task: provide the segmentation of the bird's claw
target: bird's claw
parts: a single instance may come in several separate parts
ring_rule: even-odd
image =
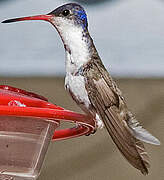
[[[86,134],[86,136],[89,136],[96,133],[97,129],[95,129],[90,133]]]

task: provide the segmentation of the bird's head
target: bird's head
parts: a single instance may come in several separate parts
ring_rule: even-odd
[[[85,11],[83,7],[78,4],[74,3],[70,3],[61,6],[57,8],[48,14],[42,15],[33,16],[25,17],[10,19],[4,21],[1,23],[10,23],[19,21],[38,20],[42,20],[47,21],[54,25],[57,30],[59,33],[63,41],[63,42],[67,47],[72,44],[75,46],[74,39],[78,40],[76,41],[83,39],[88,33],[88,27],[87,16]]]
[[[65,24],[65,26],[70,25],[68,26],[73,26],[82,27],[83,30],[87,30],[88,25],[86,12],[85,11],[79,4],[71,3],[64,5],[57,8],[53,11],[48,14],[53,16],[52,21],[51,21],[57,28]]]
[[[36,20],[42,20],[47,21],[53,24],[57,29],[60,33],[62,27],[63,31],[64,30],[71,27],[77,27],[81,28],[85,31],[87,31],[88,24],[87,20],[87,16],[85,10],[78,4],[74,3],[71,3],[60,6],[51,12],[47,14],[43,15],[41,15],[25,17],[10,19],[4,21],[1,23],[10,23],[19,21]],[[63,29],[63,25],[65,28]]]
[[[25,17],[10,19],[4,21],[1,23],[10,23],[19,21],[36,20],[42,20],[47,21],[54,25],[60,35],[67,53],[71,55],[71,62],[76,61],[83,59],[88,60],[91,52],[92,41],[88,32],[88,27],[87,16],[85,10],[78,4],[74,3],[70,3],[61,6],[57,8],[53,11],[47,14],[34,16]],[[77,64],[81,64],[84,62],[77,62]]]

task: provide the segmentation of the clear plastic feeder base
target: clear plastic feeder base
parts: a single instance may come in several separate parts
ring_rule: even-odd
[[[1,116],[0,117],[0,180],[35,180],[38,176],[40,172],[41,166],[43,163],[44,158],[47,151],[48,146],[52,138],[54,131],[58,124],[54,122],[43,119],[27,117],[2,116]]]
[[[0,180],[36,180],[36,179],[40,173],[41,167],[50,142],[52,140],[61,140],[81,136],[93,132],[95,128],[95,124],[94,120],[87,116],[70,111],[58,106],[51,103],[44,97],[31,92],[9,86],[4,85],[0,85]],[[74,127],[70,128],[55,130],[60,125],[60,121],[74,123]]]

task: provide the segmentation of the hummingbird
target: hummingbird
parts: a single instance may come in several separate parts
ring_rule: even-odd
[[[143,142],[157,145],[161,144],[159,140],[142,127],[128,108],[125,100],[120,89],[110,75],[103,64],[88,30],[88,24],[87,15],[84,9],[81,5],[74,3],[69,3],[61,6],[49,13],[44,15],[40,15],[10,19],[4,21],[1,23],[8,23],[29,20],[42,20],[50,22],[56,29],[59,34],[64,45],[66,57],[66,66],[65,89],[69,92],[73,99],[89,117],[94,119],[96,130],[105,126],[109,134],[121,153],[127,160],[130,164],[139,170],[145,175],[148,174],[148,168],[150,167],[149,158],[144,146]]]

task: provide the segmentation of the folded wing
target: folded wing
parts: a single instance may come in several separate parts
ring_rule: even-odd
[[[89,93],[89,98],[93,108],[92,110],[96,112],[101,118],[108,132],[120,151],[130,164],[141,171],[144,174],[148,174],[148,168],[150,167],[149,163],[149,159],[146,151],[142,142],[135,137],[133,131],[129,126],[127,122],[129,121],[128,110],[125,103],[120,91],[117,87],[113,80],[111,79],[106,70],[104,70],[103,65],[96,66],[98,65],[92,62],[92,67],[85,72],[86,80],[88,85],[86,87]],[[93,69],[91,69],[94,68],[94,72]]]

